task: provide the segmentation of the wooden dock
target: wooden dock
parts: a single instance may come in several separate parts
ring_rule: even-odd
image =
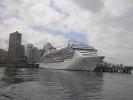
[[[39,68],[39,64],[7,64],[5,65],[1,65],[1,67],[9,67],[22,68]]]
[[[19,64],[17,65],[15,65],[15,67],[22,68],[39,68],[39,64],[23,64],[25,65],[21,64],[23,65]]]
[[[131,74],[131,72],[133,69],[133,67],[116,67],[118,66],[112,67],[103,66],[99,66],[94,70],[97,72],[106,72],[119,73]]]

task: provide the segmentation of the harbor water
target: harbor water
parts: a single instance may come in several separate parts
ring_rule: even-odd
[[[0,100],[133,100],[133,74],[112,73],[100,73],[84,71],[74,71],[54,70],[46,69],[18,68],[19,69],[13,68],[6,68],[2,67],[4,68],[0,68]]]

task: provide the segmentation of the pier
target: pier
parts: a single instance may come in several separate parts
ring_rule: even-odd
[[[39,64],[20,64],[22,65],[19,64],[17,65],[15,65],[15,67],[20,68],[39,68]]]
[[[94,70],[97,72],[106,72],[119,73],[131,74],[131,73],[133,69],[133,67],[125,67],[127,66],[123,67],[115,66],[111,67],[107,66],[103,65],[105,66],[101,65],[99,66]]]
[[[39,68],[39,64],[6,64],[4,65],[0,65],[0,67],[9,67],[22,68]]]

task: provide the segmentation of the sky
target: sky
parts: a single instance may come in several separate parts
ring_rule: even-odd
[[[86,43],[93,46],[98,49],[101,54],[105,56],[105,61],[116,63],[121,63],[127,65],[133,65],[133,10],[132,12],[133,6],[133,0],[0,0],[0,48],[8,50],[9,34],[13,32],[18,31],[22,34],[22,44],[27,45],[25,44],[32,43],[39,48],[43,48],[44,43],[50,42],[54,45],[58,47],[62,47],[66,44],[68,40],[75,40]]]

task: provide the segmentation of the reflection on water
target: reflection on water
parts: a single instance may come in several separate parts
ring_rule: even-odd
[[[5,85],[16,84],[27,81],[34,81],[38,79],[38,72],[39,70],[38,69],[34,69],[33,71],[33,69],[29,69],[15,68],[3,68],[3,73],[1,75],[1,81],[5,82]]]
[[[133,75],[120,74],[98,73],[83,71],[71,71],[43,69],[28,69],[4,68],[0,68],[0,100],[113,100],[111,99],[118,100],[132,100],[133,98],[132,94],[133,90]]]
[[[102,76],[102,74],[98,73],[84,71],[73,71],[51,70],[46,70],[42,72],[41,70],[40,74],[40,84],[48,87],[49,89],[48,93],[49,92],[58,95],[60,94],[67,98],[63,98],[61,99],[66,99],[78,100],[76,99],[83,100],[81,99],[86,100],[92,97],[93,99],[96,98],[101,98],[101,93],[100,95],[96,93],[100,93],[98,92],[101,91],[103,79]],[[59,88],[54,88],[56,87],[61,87]],[[53,92],[58,91],[55,93]]]
[[[16,100],[21,99],[23,100],[22,97],[29,98],[28,100],[43,100],[41,99],[45,98],[45,100],[53,100],[51,99],[58,100],[88,100],[88,98],[101,98],[101,93],[99,96],[99,92],[101,91],[103,79],[102,76],[102,74],[99,74],[91,72],[71,71],[56,70],[36,69],[21,69],[11,68],[7,68],[5,69],[1,69],[2,76],[0,80],[3,82],[3,85],[1,85],[1,89],[3,87],[7,87],[5,92],[0,92],[0,94],[2,93],[2,96],[6,94],[5,98],[10,97],[17,99]],[[18,96],[19,94],[19,98]]]

